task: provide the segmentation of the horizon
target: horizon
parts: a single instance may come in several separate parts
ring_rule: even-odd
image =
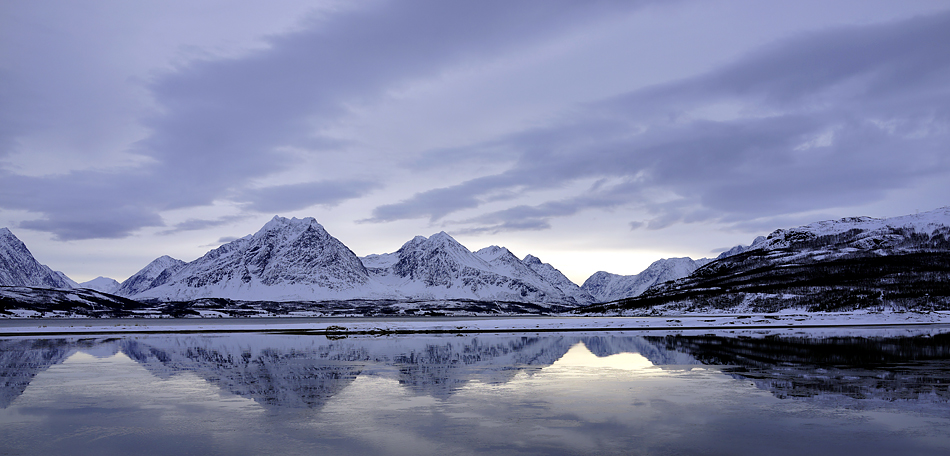
[[[855,216],[892,217],[946,207],[950,184],[950,58],[939,43],[950,42],[950,6],[939,0],[838,0],[769,4],[750,0],[610,1],[595,4],[539,1],[451,4],[430,0],[354,2],[296,0],[275,5],[106,0],[85,2],[8,2],[0,6],[0,226],[8,227],[41,262],[81,283],[98,277],[127,278],[162,254],[189,262],[227,242],[257,231],[271,216],[313,217],[360,257],[393,252],[413,236],[444,231],[471,250],[498,244],[523,259],[528,253],[557,268],[578,285],[597,271],[633,276],[661,258],[705,258],[778,229]]]
[[[524,261],[526,257],[531,256],[538,258],[544,263],[549,264],[559,270],[561,270],[557,265],[547,261],[529,252],[522,254],[511,250],[503,245],[493,244],[477,248],[472,248],[457,240],[451,234],[441,231],[440,232],[431,234],[429,236],[417,235],[401,244],[397,248],[390,251],[379,253],[372,253],[364,255],[357,255],[361,261],[366,257],[376,255],[383,255],[395,253],[400,248],[406,244],[417,238],[421,238],[428,239],[439,234],[445,234],[473,253],[475,253],[485,248],[496,247],[504,248],[516,256],[519,260]],[[335,237],[326,227],[313,217],[283,217],[278,214],[272,217],[268,222],[257,231],[229,241],[232,242],[246,237],[250,237],[264,230],[267,224],[279,219],[288,221],[312,219],[316,223],[324,228],[331,236]],[[116,278],[100,275],[90,279],[79,281],[66,274],[66,276],[80,284],[87,283],[99,279],[110,279],[122,283],[130,277],[120,280]],[[685,257],[694,261],[705,260],[716,260],[719,254],[729,249],[728,247],[711,252],[713,256],[707,257]],[[612,274],[616,274],[610,271],[599,270],[583,278],[583,280],[578,280],[564,273],[567,278],[579,286],[583,285],[590,277],[599,272],[606,272]],[[169,257],[173,259],[181,260],[187,263],[196,260],[214,249],[212,248],[201,255],[191,260],[184,260],[166,255],[162,255],[151,260],[147,264],[142,266],[142,269],[152,262],[162,257]],[[919,210],[912,214],[904,214],[891,217],[871,217],[872,220],[883,220],[892,218],[917,216],[921,215]],[[652,260],[647,267],[658,261],[671,259],[684,258],[684,257],[665,257]],[[936,212],[942,209],[947,210],[950,206],[943,206],[930,210],[924,211],[924,213]],[[751,246],[752,241],[748,244],[739,244],[730,247],[742,246],[746,247]],[[643,272],[646,268],[643,270],[639,271],[634,274],[618,274],[616,275],[637,275]],[[785,227],[781,228],[777,228],[769,233],[782,229],[796,228],[794,227]],[[865,217],[867,216],[850,216],[842,219]],[[816,223],[836,220],[819,220],[811,223]],[[55,268],[47,264],[46,265],[55,271],[59,271]],[[0,229],[9,230],[9,227],[0,227]],[[763,234],[759,236],[765,237],[767,235]],[[346,247],[352,249],[352,247],[347,245]],[[10,231],[15,237],[17,235]],[[46,264],[41,261],[40,264]]]

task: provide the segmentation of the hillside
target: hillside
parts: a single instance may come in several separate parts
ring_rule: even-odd
[[[930,212],[886,219],[852,218],[822,222],[787,230],[778,230],[757,241],[747,250],[720,258],[696,270],[687,277],[653,287],[637,297],[586,307],[581,312],[615,311],[632,314],[672,314],[686,312],[773,312],[789,309],[808,311],[849,311],[858,309],[931,310],[950,310],[950,207]]]

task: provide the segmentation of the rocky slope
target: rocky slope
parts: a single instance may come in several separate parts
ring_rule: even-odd
[[[932,310],[950,308],[950,208],[942,208],[934,211],[899,217],[880,219],[861,217],[820,222],[796,228],[776,230],[767,237],[756,241],[746,250],[716,260],[696,270],[689,276],[651,289],[637,297],[614,304],[592,307],[594,311],[615,310],[634,313],[721,312],[769,312],[792,308],[807,311],[846,311],[860,309]]]

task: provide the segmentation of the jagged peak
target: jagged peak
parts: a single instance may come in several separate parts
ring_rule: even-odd
[[[543,262],[537,257],[533,255],[529,254],[527,255],[526,255],[522,261],[526,264],[542,264]]]
[[[184,263],[183,261],[169,256],[170,255],[162,255],[151,262],[145,267],[154,266],[165,266],[173,264]]]
[[[489,262],[506,255],[512,255],[510,251],[507,248],[499,246],[493,245],[491,246],[485,247],[475,252],[475,254],[484,260]]]
[[[654,261],[648,269],[654,266],[658,266],[667,264],[692,263],[695,261],[690,257],[674,257],[670,258],[665,258]]]
[[[302,230],[311,227],[318,228],[322,230],[325,229],[312,217],[307,217],[299,219],[295,217],[290,219],[276,215],[260,229],[257,233],[263,233],[276,230],[281,230],[289,227],[290,228]]]
[[[433,234],[422,244],[427,248],[449,247],[455,249],[461,249],[471,253],[460,243],[444,231],[440,231],[439,233]]]
[[[429,239],[424,236],[418,235],[412,239],[403,244],[399,250],[400,251],[414,250],[424,243]]]
[[[457,243],[457,242],[454,238],[444,231],[440,231],[439,233],[434,234],[428,238],[429,241],[434,242],[440,242],[451,241]]]
[[[1,229],[0,227],[0,235],[8,235],[12,236],[13,235],[11,231],[6,227],[2,227]]]

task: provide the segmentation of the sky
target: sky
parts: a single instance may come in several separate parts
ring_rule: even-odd
[[[238,2],[232,1],[0,0],[0,226],[11,228],[40,261],[80,282],[104,275],[122,281],[162,254],[189,261],[228,241],[253,233],[274,216],[313,217],[358,255],[393,252],[412,237],[446,231],[471,250],[501,244],[520,257],[533,253],[579,284],[597,270],[634,275],[661,257],[709,257],[777,229],[848,216],[895,216],[950,206],[950,5],[945,0],[653,1],[486,0],[467,2],[409,0]]]

